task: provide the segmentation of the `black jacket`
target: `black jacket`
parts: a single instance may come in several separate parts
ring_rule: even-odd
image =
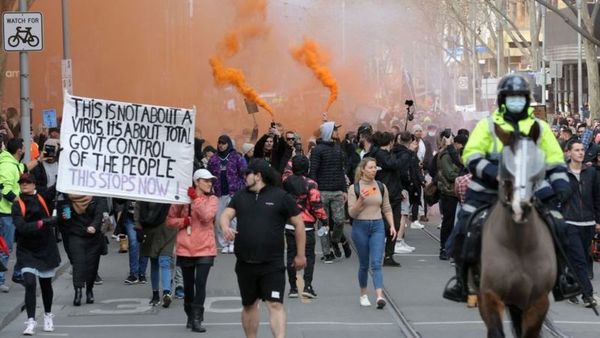
[[[71,209],[71,217],[69,220],[65,220],[61,217],[58,218],[59,224],[63,224],[66,230],[69,234],[81,237],[97,237],[102,238],[101,226],[102,224],[103,213],[108,211],[107,200],[103,197],[94,197],[83,214],[77,214],[74,209],[70,200],[66,199],[63,208],[68,205]],[[93,226],[96,230],[95,234],[90,234],[86,231],[88,226]],[[62,212],[62,209],[58,209],[59,216]]]
[[[408,162],[402,162],[402,160],[394,157],[390,152],[374,146],[368,156],[375,158],[377,165],[381,170],[377,170],[376,179],[382,182],[388,188],[390,203],[400,203],[402,200],[402,195],[401,193],[403,189],[402,183],[400,177],[400,172],[408,170]]]
[[[267,154],[264,153],[264,146],[268,137],[273,137],[273,147],[269,159],[267,159],[271,164],[272,167],[280,173],[283,173],[285,167],[292,156],[293,149],[287,143],[284,138],[280,136],[274,135],[265,134],[258,140],[254,148],[254,158],[265,158]]]
[[[317,145],[312,151],[310,159],[310,168],[309,177],[316,181],[321,191],[341,191],[346,192],[347,190],[345,175],[344,157],[343,152],[339,143],[332,141],[324,141],[318,138]]]
[[[16,202],[12,205],[12,215],[15,227],[17,246],[17,264],[22,267],[28,267],[37,269],[40,271],[47,271],[55,268],[59,266],[61,260],[54,233],[54,226],[56,222],[48,215],[39,201],[36,195],[29,195],[21,194],[20,197],[25,205],[25,215],[23,216],[20,204]],[[39,230],[37,227],[37,220],[44,220],[43,225]]]
[[[425,182],[424,177],[420,168],[418,158],[415,152],[402,145],[396,145],[392,151],[393,157],[403,165],[402,169],[400,169],[398,173],[404,190],[407,190],[411,196],[419,196],[420,188]]]
[[[566,221],[582,222],[589,221],[594,221],[600,225],[600,180],[595,168],[591,167],[584,167],[581,171],[579,181],[569,170],[568,175],[572,193],[565,202],[561,204],[561,211]]]

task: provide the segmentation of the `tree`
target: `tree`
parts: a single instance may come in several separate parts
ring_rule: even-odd
[[[588,103],[591,114],[591,118],[600,118],[600,77],[597,59],[597,53],[595,47],[600,45],[600,40],[596,39],[593,34],[595,27],[596,19],[600,10],[600,2],[596,1],[593,6],[591,14],[586,1],[582,1],[583,5],[581,11],[582,22],[583,24],[581,28],[563,13],[555,6],[544,0],[534,0],[558,15],[571,27],[582,35],[585,54],[587,72],[588,88]],[[562,0],[575,15],[577,14],[576,0]],[[578,103],[581,105],[584,103]]]

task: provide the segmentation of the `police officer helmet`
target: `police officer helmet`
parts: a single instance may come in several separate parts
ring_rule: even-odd
[[[528,81],[520,75],[514,74],[510,74],[503,77],[498,84],[497,93],[497,102],[499,110],[504,113],[505,118],[508,118],[517,121],[526,118],[528,115],[528,110],[530,103],[531,90]],[[507,97],[511,97],[510,98],[507,103]]]

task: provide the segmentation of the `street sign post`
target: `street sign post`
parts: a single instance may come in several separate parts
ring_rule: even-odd
[[[41,51],[43,48],[43,22],[42,13],[38,12],[5,12],[3,15],[3,44],[5,51]]]

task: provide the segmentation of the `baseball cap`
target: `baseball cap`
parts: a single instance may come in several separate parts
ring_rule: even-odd
[[[242,146],[242,154],[245,155],[251,150],[254,148],[254,145],[250,143],[244,143]]]
[[[215,179],[216,177],[211,174],[208,170],[204,169],[199,169],[195,171],[193,175],[193,180],[195,181],[199,179]]]
[[[249,164],[246,170],[246,173],[261,173],[263,176],[271,170],[271,166],[270,165],[266,160],[262,159],[253,159]]]
[[[35,183],[35,178],[29,173],[23,173],[20,177],[18,181],[19,184],[24,183]]]

